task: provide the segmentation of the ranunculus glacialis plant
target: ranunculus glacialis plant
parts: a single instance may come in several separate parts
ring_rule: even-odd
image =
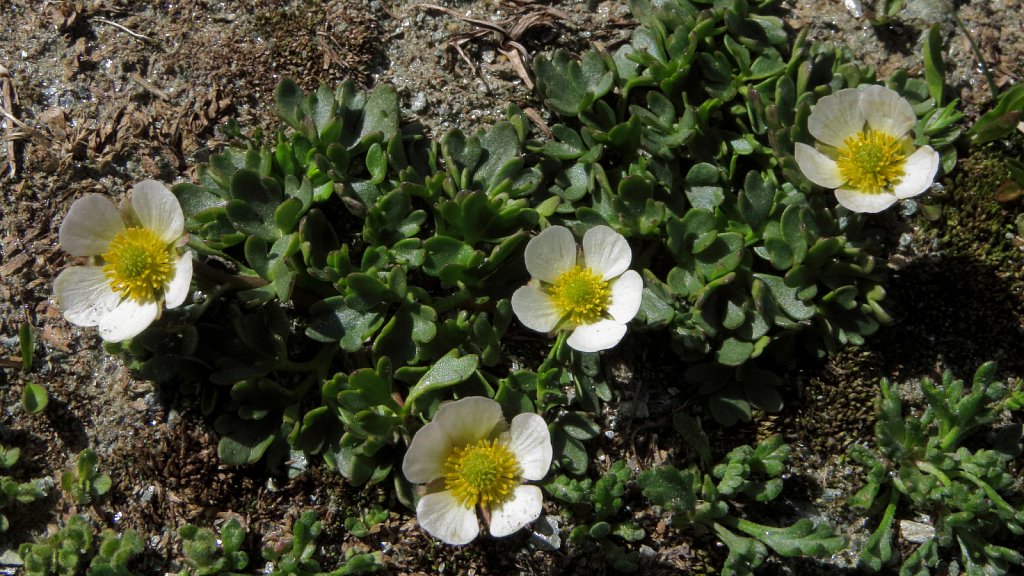
[[[628,269],[633,254],[625,238],[607,226],[598,225],[585,232],[580,252],[571,232],[563,226],[551,226],[530,240],[525,250],[525,265],[532,278],[529,284],[518,289],[513,295],[511,302],[514,313],[526,327],[541,332],[564,330],[571,331],[566,343],[574,349],[585,352],[594,352],[614,347],[626,334],[626,325],[638,312],[642,300],[643,282],[638,272]]]
[[[98,326],[100,336],[106,341],[117,342],[136,336],[160,316],[163,308],[173,308],[183,303],[189,291],[193,268],[190,254],[181,250],[186,240],[183,213],[177,198],[160,181],[144,180],[133,187],[131,200],[119,209],[110,199],[98,194],[87,194],[73,203],[59,230],[60,246],[71,255],[89,259],[86,265],[70,267],[62,271],[54,281],[54,297],[65,318],[71,323],[85,327]]]
[[[915,149],[910,132],[917,120],[909,102],[893,90],[877,85],[868,85],[853,89],[844,89],[823,98],[814,106],[808,119],[808,130],[817,141],[817,148],[800,142],[795,145],[795,158],[803,174],[814,183],[826,188],[834,189],[839,203],[851,211],[870,213],[880,212],[902,199],[914,197],[928,190],[932,183],[940,163],[939,154],[928,145]]]
[[[522,482],[540,480],[547,474],[552,458],[550,434],[542,417],[533,413],[518,414],[508,425],[504,420],[499,402],[485,397],[468,397],[440,405],[432,421],[415,433],[403,461],[402,472],[411,483],[426,485],[416,507],[417,521],[426,532],[448,544],[463,545],[475,539],[480,530],[477,509],[483,514],[492,536],[499,537],[510,535],[536,519],[542,511],[542,493],[540,488]]]

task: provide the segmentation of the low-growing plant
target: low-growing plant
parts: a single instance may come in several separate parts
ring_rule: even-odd
[[[62,528],[48,538],[32,543],[23,543],[19,548],[19,554],[23,561],[26,574],[30,576],[72,576],[78,573],[79,566],[84,566],[92,552],[93,530],[86,518],[79,515],[73,515]]]
[[[377,572],[383,568],[380,552],[361,553],[351,549],[346,550],[344,564],[329,572],[322,571],[320,564],[312,558],[316,552],[316,539],[320,534],[322,526],[315,511],[308,510],[302,513],[292,527],[291,538],[282,541],[281,546],[263,549],[263,558],[269,562],[270,571],[266,573],[272,576],[344,576]]]
[[[599,352],[619,343],[629,328],[662,335],[687,367],[682,379],[708,398],[711,415],[725,425],[750,419],[753,410],[781,410],[779,363],[791,365],[798,349],[820,356],[861,343],[891,319],[884,306],[886,273],[879,233],[865,214],[926,191],[933,178],[954,169],[961,114],[946,98],[945,66],[937,27],[926,37],[923,80],[898,71],[883,81],[844,49],[791,37],[775,11],[778,0],[630,0],[638,24],[630,42],[611,53],[595,47],[576,58],[561,50],[533,59],[538,95],[553,115],[551,125],[531,132],[529,116],[513,104],[502,120],[471,134],[456,129],[435,140],[402,119],[398,91],[388,84],[361,91],[352,81],[306,93],[292,80],[282,80],[273,95],[283,127],[267,141],[231,122],[222,133],[230,142],[198,167],[196,180],[167,188],[152,180],[135,184],[130,209],[117,212],[110,200],[95,194],[79,199],[62,225],[69,252],[112,262],[94,291],[74,290],[87,267],[71,267],[58,276],[56,294],[71,322],[98,326],[111,352],[124,353],[142,377],[184,384],[219,433],[218,455],[225,464],[278,466],[293,454],[316,456],[355,486],[392,481],[402,502],[415,506],[411,483],[394,472],[405,448],[447,401],[482,395],[500,403],[503,415],[552,414],[550,459],[561,473],[583,475],[591,462],[585,442],[601,432],[593,417],[613,396]],[[728,500],[742,495],[767,502],[778,495],[787,447],[775,440],[731,451],[724,464],[644,472],[644,491],[682,523],[697,522],[715,531],[731,548],[726,570],[737,572],[763,561],[769,546],[781,554],[822,554],[841,544],[826,528],[801,521],[787,528],[760,527],[731,512]],[[237,570],[248,561],[202,528],[183,532],[195,570]],[[313,515],[297,521],[292,549],[265,552],[282,573],[317,573],[312,540],[321,528]],[[620,467],[594,484],[602,490],[588,501],[597,515],[586,535],[639,534],[609,520],[619,511],[608,495],[628,484]],[[110,487],[90,451],[62,481],[77,503],[87,503]],[[872,109],[842,136],[820,131],[839,102]],[[134,316],[95,306],[115,300],[147,311]],[[123,232],[95,230],[90,210]],[[143,251],[153,268],[139,275],[133,255]],[[351,571],[371,560],[359,554],[350,558]],[[901,2],[886,2],[883,17],[894,16]],[[873,154],[857,155],[849,139]],[[362,518],[349,528],[370,530]]]
[[[374,505],[370,509],[359,515],[345,518],[344,523],[344,527],[349,533],[358,538],[363,538],[377,531],[379,525],[387,520],[389,516],[389,511],[385,508]]]
[[[629,487],[635,483],[632,472],[624,461],[617,461],[610,465],[607,472],[595,482],[588,478],[574,479],[564,475],[554,476],[542,485],[547,494],[555,499],[569,504],[572,519],[578,522],[570,532],[569,541],[571,545],[585,547],[590,540],[602,549],[605,559],[611,567],[620,572],[633,572],[639,568],[639,554],[634,551],[628,551],[615,540],[632,543],[642,540],[645,536],[644,530],[630,519],[622,517]]]
[[[762,503],[772,501],[781,494],[789,449],[779,436],[774,436],[753,447],[745,445],[733,449],[719,462],[712,467],[710,461],[711,453],[707,438],[695,422],[685,422],[687,438],[702,456],[702,468],[711,468],[710,474],[694,464],[682,470],[668,465],[641,472],[638,477],[643,493],[652,503],[671,513],[672,525],[685,530],[700,526],[714,533],[728,547],[728,554],[722,569],[723,576],[755,575],[768,554],[768,548],[784,557],[821,557],[833,554],[846,546],[845,538],[836,535],[830,526],[803,517],[785,528],[761,524],[746,519],[747,512],[740,512],[735,502],[739,500]]]
[[[222,526],[219,535],[208,528],[188,524],[179,529],[178,533],[182,541],[182,547],[186,568],[180,572],[178,576],[200,576],[236,574],[247,567],[249,559],[248,554],[241,549],[247,532],[237,519],[231,519]]]
[[[343,564],[332,571],[324,571],[314,556],[317,552],[316,539],[323,528],[316,512],[310,510],[302,513],[292,526],[291,534],[262,551],[262,556],[268,563],[261,573],[276,576],[343,576],[376,572],[382,568],[380,553],[358,553],[352,550],[346,551]],[[242,549],[247,533],[245,527],[236,519],[230,519],[220,530],[219,535],[210,529],[189,524],[179,529],[186,568],[179,572],[179,576],[207,576],[211,575],[240,576],[250,563],[249,555]]]
[[[83,505],[89,504],[109,491],[112,484],[111,477],[98,471],[98,458],[93,450],[87,448],[78,455],[75,467],[65,472],[61,477],[61,485],[64,490],[76,504]]]
[[[786,357],[798,343],[820,354],[862,341],[890,318],[882,306],[884,270],[875,264],[880,250],[862,215],[849,212],[812,187],[793,161],[794,143],[808,139],[806,121],[814,102],[844,88],[876,82],[872,72],[853,64],[849,52],[789,39],[770,3],[635,0],[629,5],[640,23],[631,43],[610,54],[590,49],[577,61],[562,51],[534,60],[539,95],[557,116],[549,137],[531,137],[527,115],[512,105],[505,119],[472,135],[455,129],[436,141],[401,120],[398,95],[389,85],[362,92],[350,82],[304,94],[293,81],[284,80],[274,94],[284,128],[268,143],[234,125],[226,133],[232,143],[199,168],[197,182],[172,186],[183,211],[197,296],[172,308],[146,331],[108,349],[129,353],[143,377],[187,380],[221,436],[218,453],[226,464],[281,463],[292,450],[318,456],[355,485],[380,482],[391,476],[402,442],[446,400],[475,394],[496,398],[511,412],[563,410],[594,414],[611,396],[597,353],[569,349],[561,333],[541,366],[517,365],[508,357],[510,338],[520,334],[509,299],[528,280],[521,259],[532,232],[562,225],[578,238],[604,225],[623,237],[643,278],[641,310],[631,326],[666,332],[683,360],[699,362],[687,375],[711,401],[712,412],[723,424],[749,419],[751,409],[779,410],[781,377],[751,362],[761,356]],[[948,171],[955,159],[956,110],[937,107],[934,84],[897,73],[886,84],[914,106],[916,147],[934,146]],[[588,460],[583,440],[555,428],[556,463],[572,474],[584,471]]]
[[[9,527],[9,521],[3,511],[14,503],[27,504],[33,502],[46,496],[45,483],[40,480],[34,480],[21,482],[10,476],[0,474],[0,533],[5,532]],[[20,458],[21,450],[16,447],[10,448],[0,445],[0,470],[7,471],[12,469],[17,463]]]
[[[144,547],[141,537],[133,530],[126,530],[122,535],[108,529],[103,532],[96,556],[91,561],[87,576],[139,576],[136,572],[129,569],[131,561],[142,552]]]
[[[723,424],[750,419],[750,409],[780,410],[782,398],[774,389],[782,380],[751,361],[761,357],[787,358],[797,343],[819,354],[861,342],[891,319],[883,306],[885,272],[876,265],[879,247],[863,216],[836,206],[827,195],[814,191],[793,157],[794,144],[810,140],[806,123],[814,103],[841,90],[876,83],[873,71],[856,65],[847,51],[788,37],[779,18],[768,13],[770,3],[633,0],[629,7],[640,23],[631,43],[612,54],[591,50],[575,61],[563,52],[535,58],[538,92],[560,120],[550,128],[553,139],[529,141],[526,147],[545,156],[544,171],[555,175],[547,190],[560,198],[551,217],[579,227],[606,222],[639,244],[645,285],[639,325],[667,331],[682,359],[699,362],[687,377],[710,399],[712,413]],[[914,145],[935,147],[945,171],[953,169],[959,116],[953,103],[940,107],[944,74],[940,44],[931,43],[927,56],[928,81],[896,73],[885,84],[909,102],[917,118]]]
[[[865,469],[868,482],[848,502],[856,510],[871,514],[878,522],[860,553],[861,565],[873,572],[900,561],[894,528],[898,515],[926,515],[930,520],[935,533],[921,544],[900,564],[900,575],[925,575],[953,556],[967,575],[1015,574],[1024,564],[1024,555],[1007,540],[1024,536],[1024,501],[1010,463],[1020,453],[1021,423],[1008,423],[995,430],[990,429],[1012,396],[1003,384],[995,380],[996,365],[990,362],[979,367],[969,387],[947,371],[938,384],[925,377],[918,383],[926,402],[922,413],[913,416],[906,411],[897,386],[884,379],[880,383],[880,409],[875,428],[875,446],[853,445],[849,455]],[[976,442],[980,438],[988,438],[987,443]]]
[[[121,534],[108,529],[102,533],[98,548],[94,548],[93,528],[86,517],[79,515],[72,515],[65,525],[52,535],[34,542],[21,544],[18,553],[24,563],[24,568],[26,576],[73,576],[83,573],[87,576],[140,576],[129,568],[130,564],[143,551],[143,542],[138,533],[130,529]]]
[[[994,106],[980,117],[968,131],[967,135],[972,145],[980,145],[1005,138],[1017,129],[1024,116],[1024,86],[1017,85],[999,93]]]

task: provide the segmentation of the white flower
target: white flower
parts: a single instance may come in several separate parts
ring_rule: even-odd
[[[427,484],[427,492],[418,501],[416,511],[419,524],[431,535],[449,544],[460,545],[470,543],[480,532],[475,507],[480,506],[488,520],[491,535],[498,537],[510,535],[536,519],[542,511],[542,492],[537,486],[521,484],[523,480],[540,480],[547,474],[552,458],[550,435],[543,419],[535,413],[518,414],[507,427],[498,402],[485,397],[468,397],[440,405],[433,420],[416,433],[406,453],[402,467],[405,477],[412,483]]]
[[[533,279],[514,293],[511,302],[514,313],[524,325],[536,331],[549,332],[558,329],[573,330],[567,341],[573,349],[585,352],[594,352],[614,347],[626,333],[626,325],[638,312],[642,300],[643,281],[636,271],[628,270],[633,255],[626,239],[607,226],[599,225],[588,230],[584,235],[582,255],[578,255],[578,249],[571,232],[565,227],[551,226],[529,241],[525,251],[525,265]]]
[[[189,254],[181,255],[179,249],[185,241],[183,212],[176,197],[161,182],[146,180],[134,185],[130,204],[119,209],[107,198],[98,194],[86,195],[73,203],[59,230],[59,243],[70,255],[89,258],[89,265],[66,268],[54,281],[54,298],[68,322],[85,327],[98,326],[100,336],[107,341],[117,342],[137,335],[161,315],[161,307],[174,308],[185,300],[191,283],[192,261]]]
[[[823,187],[835,189],[838,202],[851,211],[875,213],[883,210],[901,199],[909,198],[925,192],[932,183],[940,162],[939,154],[929,146],[914,149],[909,133],[917,120],[911,105],[895,91],[876,85],[869,85],[854,89],[844,89],[822,99],[815,105],[808,119],[808,130],[818,142],[820,150],[802,143],[796,143],[795,158],[802,172],[809,180]]]

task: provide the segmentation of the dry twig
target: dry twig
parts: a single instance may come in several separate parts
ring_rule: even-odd
[[[136,72],[129,73],[129,78],[138,84],[142,87],[162,100],[167,101],[171,100],[170,96],[145,79],[139,74]]]
[[[7,69],[4,65],[0,64],[0,102],[3,108],[3,115],[6,120],[4,123],[5,131],[6,150],[8,167],[10,177],[15,178],[17,171],[17,165],[15,153],[15,140],[19,137],[14,132],[12,128],[12,124],[22,125],[14,115],[11,78]]]
[[[136,32],[118,23],[99,17],[93,17],[92,20],[115,27],[127,33],[133,37],[155,45],[155,41],[144,35]]]

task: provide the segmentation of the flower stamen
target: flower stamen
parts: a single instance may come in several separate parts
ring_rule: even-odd
[[[550,295],[555,306],[562,316],[567,318],[574,325],[582,325],[595,323],[604,317],[611,301],[611,290],[608,282],[603,280],[600,275],[587,267],[576,265],[556,278],[550,289]]]
[[[103,271],[110,284],[111,289],[122,296],[142,303],[158,301],[167,285],[173,277],[174,267],[171,251],[155,232],[149,229],[134,227],[119,232],[110,243],[107,251],[103,256],[104,264]]]
[[[883,132],[868,129],[845,139],[836,160],[840,173],[850,187],[865,193],[875,194],[890,190],[902,180],[905,173],[904,168],[906,157],[900,141],[896,138]]]
[[[515,457],[506,445],[496,440],[483,439],[463,447],[455,447],[444,464],[444,473],[445,487],[465,508],[471,508],[479,504],[486,507],[507,501],[519,479],[520,469]]]

